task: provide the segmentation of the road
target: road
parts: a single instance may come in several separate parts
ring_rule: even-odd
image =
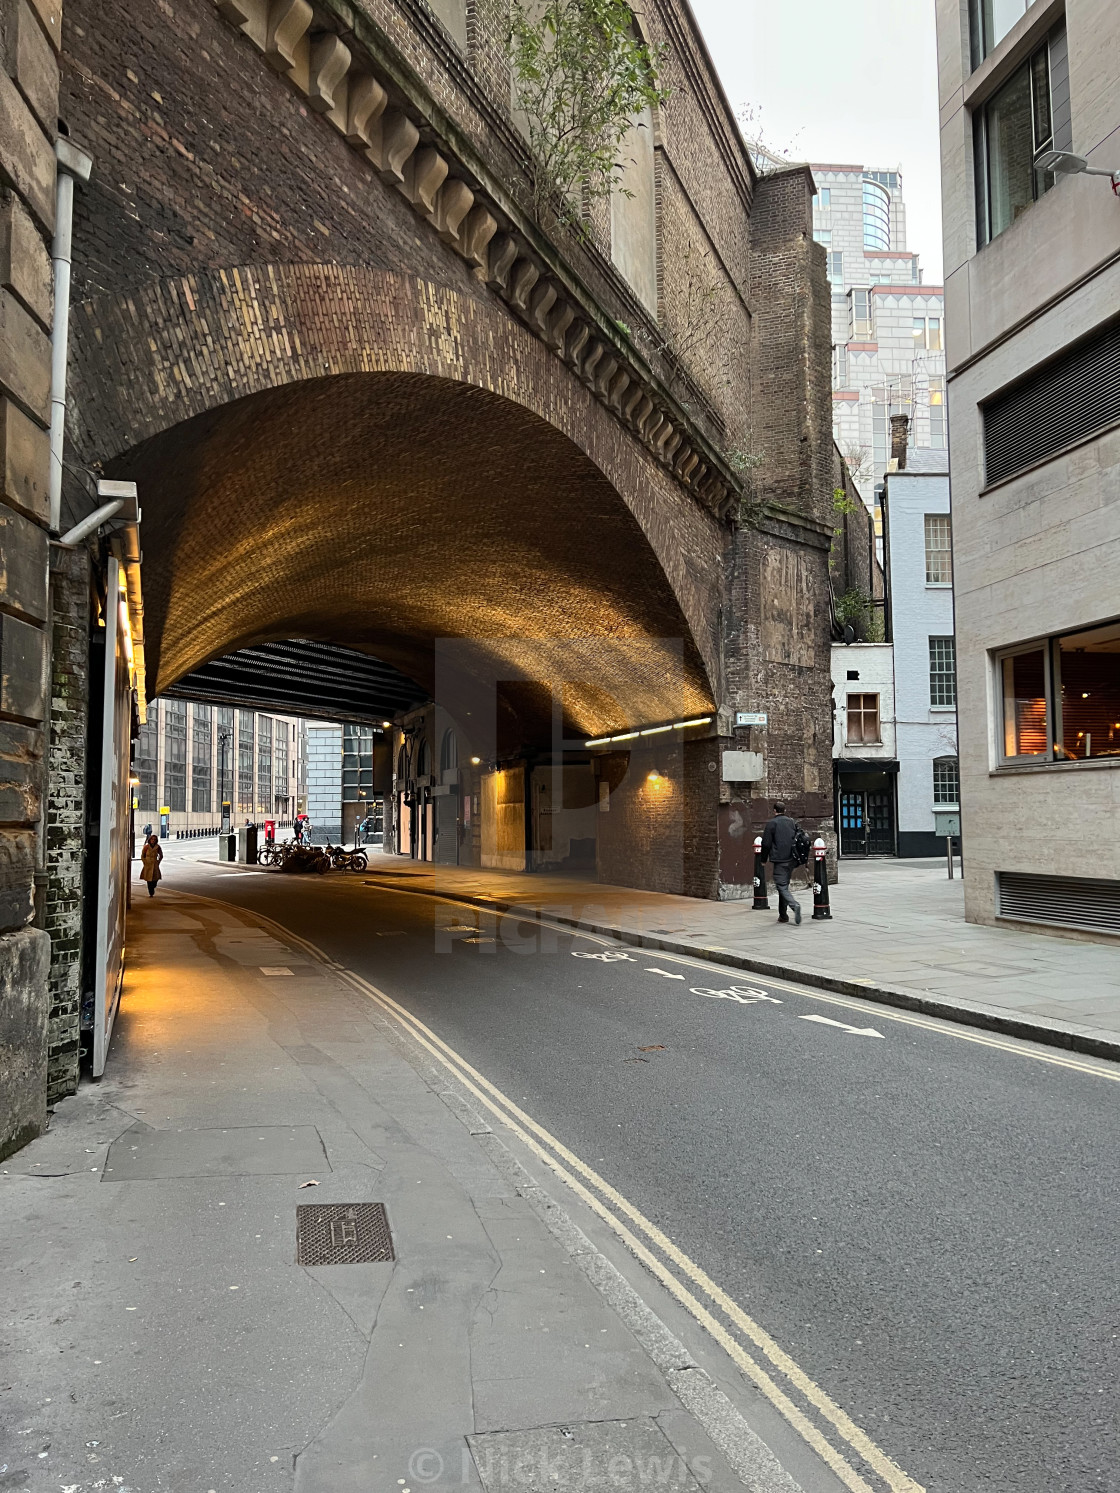
[[[909,1477],[926,1489],[979,1493],[1120,1490],[1120,1276],[1115,1268],[1120,1225],[1119,1071],[1110,1065],[704,964],[495,917],[423,896],[386,891],[362,877],[303,878],[212,868],[176,860],[168,884],[220,898],[271,917],[374,985],[426,1025],[633,1206],[749,1314]]]

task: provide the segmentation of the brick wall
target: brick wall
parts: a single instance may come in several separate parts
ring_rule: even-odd
[[[47,1044],[47,933],[30,926],[35,912],[36,874],[41,867],[43,722],[46,714],[48,453],[51,299],[49,245],[54,223],[54,148],[61,5],[43,0],[0,0],[0,826],[0,1156],[38,1133],[45,1120]]]
[[[48,756],[50,784],[46,831],[47,893],[44,925],[51,938],[47,1091],[48,1103],[76,1091],[78,1084],[85,842],[85,798],[89,696],[90,594],[89,555],[85,550],[55,551],[52,557],[52,660],[50,731]]]

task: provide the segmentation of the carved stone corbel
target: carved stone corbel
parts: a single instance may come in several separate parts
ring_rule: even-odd
[[[505,234],[495,240],[490,249],[487,283],[492,287],[502,292],[506,289],[509,275],[519,251],[518,241],[513,235]]]
[[[371,130],[386,108],[387,95],[383,87],[371,74],[350,77],[345,135],[348,144],[360,148],[368,147],[371,142]]]
[[[529,308],[529,320],[532,327],[542,338],[547,339],[548,333],[548,318],[557,299],[557,288],[550,282],[546,282],[538,287],[532,297]]]
[[[384,179],[398,186],[404,184],[406,164],[419,143],[419,130],[403,112],[395,110],[382,115],[371,133],[371,143],[367,155]]]
[[[265,47],[265,57],[270,66],[280,73],[290,72],[295,64],[295,49],[310,27],[313,17],[312,7],[308,0],[272,0],[269,10]]]
[[[326,33],[312,39],[311,45],[308,98],[309,106],[317,113],[331,113],[336,107],[335,91],[347,73],[351,60],[351,53],[338,36]]]
[[[460,231],[460,248],[466,259],[480,269],[484,269],[487,265],[489,257],[489,246],[497,230],[497,223],[492,215],[483,204],[476,204],[470,212]]]
[[[220,15],[233,25],[239,28],[245,25],[250,18],[251,10],[250,0],[217,0],[217,8]]]
[[[529,295],[540,277],[540,269],[530,259],[520,259],[515,265],[510,275],[509,284],[509,303],[516,310],[522,313],[527,311]]]
[[[474,203],[474,193],[463,180],[452,178],[445,182],[438,195],[433,222],[442,240],[455,246],[459,245],[462,225]]]
[[[425,147],[414,151],[410,158],[400,186],[405,195],[424,216],[434,219],[436,198],[448,175],[449,165],[445,158],[433,147]]]

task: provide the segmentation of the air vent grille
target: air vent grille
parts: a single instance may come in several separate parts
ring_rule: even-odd
[[[989,486],[1045,459],[1120,420],[1120,323],[1115,323],[1034,372],[983,405],[986,479]]]
[[[1116,933],[1120,933],[1120,881],[1111,880],[1034,875],[1023,873],[1001,872],[998,877],[1000,916],[1017,920]]]

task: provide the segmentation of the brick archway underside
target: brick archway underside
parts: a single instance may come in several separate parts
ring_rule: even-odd
[[[478,672],[561,679],[579,661],[564,701],[570,725],[589,734],[712,708],[723,532],[536,338],[485,299],[407,277],[336,267],[288,266],[154,283],[127,302],[92,302],[79,309],[78,444],[85,460],[139,484],[142,505],[147,649],[153,694],[208,660],[250,643],[290,637],[316,638],[361,649],[394,665],[427,690],[436,689],[436,639],[478,639]]]

